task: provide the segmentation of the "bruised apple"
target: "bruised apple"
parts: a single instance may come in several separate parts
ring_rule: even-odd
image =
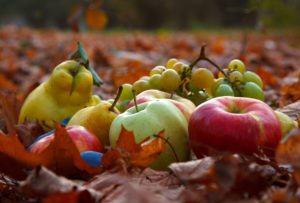
[[[214,149],[220,151],[228,151],[236,153],[252,154],[263,150],[264,153],[268,155],[272,155],[282,136],[281,128],[279,121],[274,112],[267,104],[259,100],[249,98],[225,96],[223,97],[218,97],[205,102],[198,106],[192,114],[189,123],[189,127],[188,127],[191,146],[197,157],[201,157],[208,154],[210,149]]]

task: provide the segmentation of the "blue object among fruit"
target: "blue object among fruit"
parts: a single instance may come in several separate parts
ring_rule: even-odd
[[[102,161],[103,153],[101,153],[94,151],[84,151],[86,152],[81,152],[80,155],[85,161],[85,162],[91,166],[96,167],[98,167],[102,165]]]

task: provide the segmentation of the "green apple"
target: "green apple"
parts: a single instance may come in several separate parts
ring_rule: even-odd
[[[164,138],[167,139],[170,144],[166,143],[166,148],[150,166],[151,168],[161,170],[166,170],[169,164],[178,161],[187,161],[190,157],[190,150],[188,142],[188,124],[186,119],[182,112],[171,102],[164,99],[149,101],[130,108],[124,112],[118,115],[112,123],[110,128],[109,137],[110,143],[112,147],[115,147],[123,126],[128,131],[133,132],[135,138],[135,142],[139,143],[149,136],[151,140],[157,137],[154,136],[159,134],[159,132],[164,131]],[[172,146],[175,151],[176,156],[172,150]],[[178,157],[177,161],[176,155]]]
[[[74,115],[70,120],[68,124],[68,126],[74,125],[78,125],[83,126],[95,134],[101,141],[104,145],[108,145],[109,143],[109,132],[112,121],[116,118],[119,113],[119,112],[116,108],[110,109],[113,105],[109,102],[107,101],[103,101],[98,104],[94,106],[87,107],[80,110],[76,113]]]
[[[282,134],[282,136],[284,136],[288,134],[292,129],[298,128],[298,123],[295,121],[290,117],[286,114],[282,112],[276,110],[274,111],[280,123]]]
[[[98,96],[92,96],[93,77],[91,73],[82,65],[76,61],[72,60],[67,60],[55,67],[49,79],[40,85],[29,94],[24,103],[21,109],[19,117],[19,123],[22,123],[26,120],[34,121],[37,120],[44,128],[46,130],[53,128],[54,122],[58,122],[70,117],[79,110],[85,107],[97,104],[100,100]]]

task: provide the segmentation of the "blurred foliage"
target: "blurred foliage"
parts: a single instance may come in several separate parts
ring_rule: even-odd
[[[110,28],[131,29],[159,29],[163,28],[170,29],[182,29],[205,28],[211,27],[216,28],[224,27],[228,28],[245,27],[268,28],[273,27],[280,28],[289,26],[296,27],[300,25],[300,16],[298,11],[300,8],[300,1],[296,0],[244,0],[240,1],[228,0],[213,0],[209,1],[199,0],[187,0],[183,1],[177,0],[128,0],[124,1],[116,0],[71,0],[57,1],[45,0],[41,1],[35,0],[14,0],[14,4],[7,0],[0,0],[2,7],[2,11],[0,14],[0,24],[14,23],[21,25],[27,25],[35,27],[56,27],[65,29],[70,27],[70,16],[74,17],[74,10],[77,12],[75,16],[79,18],[77,23],[82,28],[90,27],[101,29],[106,25]],[[97,8],[88,13],[87,10],[91,8],[90,5],[97,5]],[[87,18],[87,14],[99,20],[91,21],[92,18]]]

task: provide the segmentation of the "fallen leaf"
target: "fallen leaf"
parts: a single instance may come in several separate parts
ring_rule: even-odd
[[[276,149],[276,160],[281,164],[288,164],[292,166],[300,169],[300,130],[295,130],[297,131],[292,131],[290,134],[283,138],[283,139]]]
[[[101,173],[103,169],[100,167],[93,167],[89,165],[82,159],[78,150],[74,143],[68,134],[65,128],[57,124],[56,129],[53,140],[46,149],[39,154],[42,159],[42,165],[43,165],[61,175],[64,175],[68,177],[80,177],[80,174],[84,175]],[[87,172],[85,174],[81,172]]]
[[[1,171],[15,178],[20,180],[26,178],[26,171],[34,168],[40,165],[43,165],[61,175],[64,175],[68,177],[85,178],[89,177],[93,174],[99,174],[104,170],[100,167],[93,167],[89,165],[81,158],[80,154],[64,127],[57,125],[57,129],[53,140],[45,150],[38,155],[31,153],[25,149],[16,135],[7,136],[3,134],[0,134],[0,161],[7,164],[0,164],[0,171]],[[14,170],[10,169],[14,168]]]
[[[273,73],[262,67],[259,67],[256,71],[256,72],[261,78],[265,87],[266,86],[268,85],[273,87],[277,85],[278,83],[278,81],[276,77]]]
[[[27,176],[26,171],[32,169],[36,167],[42,163],[41,157],[39,157],[27,151],[18,138],[17,135],[12,135],[8,136],[0,133],[0,162],[6,164],[0,164],[0,171],[18,180],[22,180],[23,179]]]
[[[3,117],[5,121],[8,134],[13,134],[16,132],[15,129],[15,125],[17,124],[20,107],[21,106],[20,103],[15,96],[15,93],[8,93],[0,92],[0,106],[3,112]]]
[[[116,146],[117,149],[121,149],[128,153],[129,153],[129,163],[133,165],[133,166],[142,167],[148,167],[159,155],[159,154],[165,150],[165,146],[166,142],[164,139],[164,133],[162,130],[157,137],[157,138],[150,140],[150,135],[145,139],[139,143],[137,145],[135,142],[135,138],[133,132],[127,131],[122,125],[122,130],[121,132],[118,140]]]
[[[169,166],[171,170],[178,178],[184,182],[196,182],[204,178],[209,174],[209,170],[213,165],[215,162],[214,158],[209,157],[205,157],[205,158],[197,160],[181,163],[174,163]]]
[[[100,199],[103,197],[103,193],[96,191],[91,188],[87,188],[80,183],[81,182],[76,182],[61,176],[57,176],[56,174],[44,167],[40,167],[31,171],[30,171],[28,176],[25,180],[20,183],[23,191],[27,194],[42,197],[49,197],[48,202],[50,198],[51,199],[56,199],[56,195],[58,200],[65,198],[70,198],[70,200],[74,200],[80,196],[82,192],[86,192],[90,194],[90,195],[95,201]]]

